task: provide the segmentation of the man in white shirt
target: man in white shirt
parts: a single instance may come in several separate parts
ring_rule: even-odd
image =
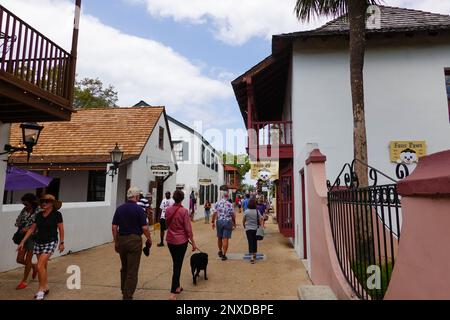
[[[171,194],[168,190],[165,194],[166,198],[162,200],[160,207],[161,211],[160,222],[160,243],[156,245],[159,247],[164,246],[164,233],[166,229],[166,221],[165,219],[166,209],[171,206],[175,203],[173,199],[171,198]]]

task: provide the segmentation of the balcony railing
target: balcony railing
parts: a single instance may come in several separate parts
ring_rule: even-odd
[[[292,145],[292,121],[257,121],[253,123],[252,128],[254,131],[253,133],[256,137],[256,145],[281,145]]]
[[[71,92],[74,82],[73,76],[70,69],[71,55],[35,29],[19,18],[5,8],[0,5],[0,74],[8,80],[27,83],[35,86],[46,92],[67,100],[71,100]]]

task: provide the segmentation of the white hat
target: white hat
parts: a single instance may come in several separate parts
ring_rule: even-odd
[[[141,194],[142,190],[136,187],[130,187],[127,192],[127,198],[131,198],[135,196],[139,196]]]

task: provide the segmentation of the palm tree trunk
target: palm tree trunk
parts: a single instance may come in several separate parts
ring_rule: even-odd
[[[364,86],[363,77],[364,59],[366,44],[365,32],[366,28],[366,17],[367,5],[366,1],[358,0],[348,0],[348,12],[350,31],[350,60],[351,84],[354,130],[354,158],[361,159],[364,163],[368,163],[367,158],[367,148],[364,103]],[[371,208],[363,205],[355,207],[357,223],[356,232],[357,258],[364,267],[364,270],[373,263],[374,254],[373,237],[373,232],[369,227]],[[355,170],[359,180],[360,187],[364,187],[368,186],[368,172],[367,167],[358,162],[355,162]],[[358,200],[362,202],[363,198]]]
[[[367,157],[367,148],[364,105],[364,87],[363,78],[364,58],[366,43],[365,35],[366,21],[366,14],[367,6],[366,1],[358,0],[348,0],[348,12],[350,31],[350,57],[351,79],[351,84],[354,130],[353,128],[354,150],[354,157],[368,164]],[[368,185],[368,176],[366,167],[357,162],[355,168],[356,173],[359,179],[360,186],[364,187]]]

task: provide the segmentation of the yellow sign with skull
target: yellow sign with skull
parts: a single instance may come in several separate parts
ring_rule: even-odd
[[[401,163],[410,164],[418,162],[419,158],[426,155],[426,141],[390,141],[390,158],[391,162],[397,163]]]
[[[279,162],[277,161],[261,161],[259,162],[250,162],[251,168],[251,179],[254,180],[260,180],[267,181],[271,180],[273,181],[278,179],[279,177]]]

